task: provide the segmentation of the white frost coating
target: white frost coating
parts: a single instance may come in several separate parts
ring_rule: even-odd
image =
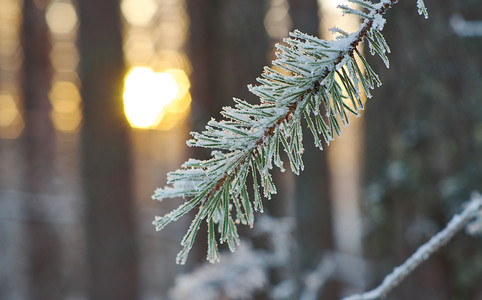
[[[462,212],[452,218],[445,228],[434,236],[426,243],[417,249],[415,253],[410,257],[401,265],[393,269],[392,273],[386,276],[381,284],[371,291],[359,295],[355,295],[342,299],[345,300],[366,300],[377,299],[385,296],[394,288],[399,285],[401,281],[405,278],[423,262],[426,260],[435,252],[450,241],[455,234],[465,227],[465,226],[469,221],[482,214],[482,197],[478,194],[473,194],[471,199],[468,204]]]
[[[424,0],[417,0],[418,13],[421,15],[423,14],[426,20],[427,18],[428,20],[428,12],[425,5]]]
[[[377,30],[382,31],[386,22],[385,17],[384,19],[382,15],[375,15],[373,23],[373,28]]]
[[[191,133],[193,138],[186,143],[190,146],[213,149],[211,160],[188,160],[179,170],[169,173],[167,186],[154,192],[153,199],[159,200],[176,197],[186,198],[186,202],[171,212],[153,221],[158,231],[195,208],[200,208],[181,244],[185,247],[178,256],[180,263],[184,263],[202,222],[209,223],[208,239],[211,246],[210,258],[216,258],[214,251],[216,244],[227,242],[232,250],[238,241],[237,224],[245,224],[252,227],[254,223],[254,211],[263,211],[262,198],[269,198],[277,192],[270,173],[273,166],[284,167],[279,154],[286,151],[292,171],[297,174],[304,169],[302,155],[304,151],[302,124],[303,118],[312,133],[316,147],[323,149],[323,140],[327,143],[341,134],[341,125],[348,126],[350,113],[358,116],[363,107],[360,95],[363,91],[369,98],[371,89],[381,84],[379,78],[356,48],[364,40],[369,46],[373,53],[379,55],[388,67],[388,59],[385,55],[389,50],[380,32],[384,24],[383,14],[398,0],[383,0],[375,4],[365,0],[348,0],[357,7],[340,6],[344,13],[358,15],[363,21],[358,30],[349,34],[340,29],[334,29],[335,40],[325,41],[296,30],[284,39],[284,44],[277,45],[277,58],[273,63],[276,68],[265,67],[263,74],[257,80],[260,85],[248,86],[248,90],[260,98],[260,103],[252,104],[240,99],[234,99],[235,107],[224,107],[222,113],[225,119],[209,121],[204,131]],[[253,180],[253,194],[245,187],[248,176]],[[326,112],[326,119],[320,116],[320,111]]]
[[[476,215],[474,220],[468,224],[467,224],[466,228],[466,232],[469,234],[474,235],[482,235],[482,209],[480,209]],[[471,198],[481,198],[482,196],[478,193],[474,192],[474,193]]]

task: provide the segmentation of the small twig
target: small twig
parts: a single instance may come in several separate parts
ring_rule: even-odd
[[[317,299],[317,298],[325,284],[330,278],[336,269],[337,263],[333,254],[325,254],[318,265],[315,270],[314,270],[306,276],[304,281],[305,285],[301,295],[300,300],[308,300]]]
[[[456,233],[463,229],[468,222],[479,214],[482,209],[482,197],[478,194],[474,193],[465,209],[459,214],[453,217],[444,229],[431,238],[428,242],[423,245],[409,258],[401,265],[395,268],[390,274],[386,276],[381,284],[373,290],[360,294],[351,296],[343,299],[344,300],[365,300],[378,299],[384,296],[394,288],[423,262],[426,260],[435,252],[440,248],[449,242]]]

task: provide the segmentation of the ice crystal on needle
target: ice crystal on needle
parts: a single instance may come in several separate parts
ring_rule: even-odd
[[[348,114],[354,114],[358,116],[363,107],[360,95],[362,91],[370,98],[370,90],[382,83],[357,48],[363,40],[367,43],[372,54],[377,54],[388,67],[386,54],[390,51],[381,32],[385,21],[382,16],[398,0],[383,0],[377,3],[365,0],[348,0],[355,6],[339,5],[344,14],[352,14],[361,18],[361,24],[359,30],[350,34],[338,28],[331,30],[337,35],[334,40],[326,41],[296,30],[277,47],[277,59],[273,62],[274,68],[267,67],[258,79],[259,85],[248,87],[251,92],[260,98],[260,104],[252,104],[240,99],[234,99],[235,107],[223,107],[222,121],[210,120],[202,133],[193,132],[187,145],[214,149],[209,160],[188,160],[177,170],[168,174],[168,187],[154,191],[153,199],[160,200],[176,197],[187,198],[186,202],[163,217],[156,217],[153,223],[158,231],[198,206],[198,211],[181,243],[184,248],[178,255],[177,262],[184,264],[203,220],[208,223],[208,260],[212,262],[219,260],[218,243],[227,243],[232,251],[239,242],[237,224],[241,223],[252,227],[254,223],[254,211],[263,211],[262,198],[269,198],[277,192],[270,171],[275,166],[284,169],[280,154],[282,150],[287,154],[292,171],[297,174],[304,169],[302,157],[303,150],[301,122],[303,118],[313,135],[315,145],[322,150],[323,142],[328,143],[341,133],[340,121],[345,127],[349,123]],[[249,174],[253,183],[251,200],[245,183]]]

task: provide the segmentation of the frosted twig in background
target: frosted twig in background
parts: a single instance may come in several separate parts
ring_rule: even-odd
[[[469,21],[465,20],[461,14],[453,14],[450,18],[450,24],[454,32],[458,35],[462,37],[478,37],[482,36],[482,21]]]
[[[268,267],[257,251],[256,252],[248,241],[244,241],[238,248],[236,255],[222,255],[223,261],[217,264],[205,264],[188,274],[181,275],[176,278],[175,285],[170,292],[171,298],[175,300],[189,300],[193,299],[200,300],[227,299],[252,299],[252,295],[256,292],[263,289],[268,282]]]
[[[335,271],[337,267],[337,263],[333,254],[324,254],[321,260],[316,269],[307,275],[304,280],[305,284],[301,295],[300,300],[316,300],[321,292],[322,289],[326,283],[330,278]]]
[[[267,249],[255,249],[249,241],[244,241],[238,248],[236,255],[226,252],[221,254],[220,263],[214,264],[205,264],[189,273],[178,276],[175,281],[175,286],[170,290],[170,295],[173,300],[189,300],[193,299],[200,300],[227,299],[251,299],[256,292],[265,291],[272,289],[282,290],[283,294],[288,294],[288,297],[281,297],[272,299],[290,299],[294,292],[295,288],[289,286],[281,287],[269,285],[268,274],[273,268],[288,265],[293,246],[292,241],[293,220],[289,218],[274,218],[264,215],[258,222],[254,235],[266,236],[269,243]]]
[[[466,225],[465,229],[466,233],[470,234],[471,235],[482,235],[482,210],[481,208],[475,216],[475,220],[474,220]],[[479,200],[482,196],[478,193],[474,193],[472,196],[473,200],[475,198],[479,198]]]
[[[459,214],[454,216],[444,229],[431,238],[428,242],[418,248],[416,252],[401,265],[395,268],[390,274],[385,277],[383,281],[379,286],[372,290],[363,294],[355,295],[342,299],[344,300],[368,300],[380,298],[384,296],[394,288],[399,285],[401,281],[405,278],[423,262],[426,260],[441,247],[448,243],[456,233],[463,229],[467,223],[481,214],[482,210],[482,197],[478,194],[474,193],[471,200],[468,203],[465,209]]]

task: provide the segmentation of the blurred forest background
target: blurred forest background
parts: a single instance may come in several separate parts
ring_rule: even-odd
[[[167,171],[175,170],[187,157],[207,158],[209,152],[184,146],[191,130],[201,130],[211,117],[219,118],[220,107],[232,104],[232,97],[244,98],[253,103],[258,100],[246,90],[274,57],[274,45],[295,28],[331,40],[328,28],[335,25],[349,32],[358,27],[357,19],[342,18],[336,8],[337,0],[0,0],[0,299],[187,299],[172,291],[178,274],[188,273],[204,263],[206,246],[201,235],[186,266],[175,265],[175,256],[189,221],[184,219],[157,233],[151,223],[155,215],[163,215],[182,202],[175,200],[160,203],[150,200],[154,189],[165,184]],[[283,264],[269,271],[266,284],[252,292],[255,299],[334,299],[373,287],[392,269],[442,227],[472,192],[482,187],[482,54],[482,3],[478,0],[426,0],[430,15],[428,21],[417,15],[415,1],[401,1],[388,14],[385,35],[391,48],[389,71],[381,62],[369,56],[384,85],[374,91],[362,118],[355,119],[323,153],[310,146],[310,137],[306,134],[305,171],[299,176],[276,172],[278,195],[266,205],[272,220],[290,220],[279,247],[288,251]],[[435,255],[390,295],[390,299],[482,299],[482,240],[460,234],[448,246]],[[256,229],[243,231],[245,242],[261,248],[268,242],[253,235]],[[213,299],[230,299],[227,293]],[[194,292],[201,298],[203,287]]]

